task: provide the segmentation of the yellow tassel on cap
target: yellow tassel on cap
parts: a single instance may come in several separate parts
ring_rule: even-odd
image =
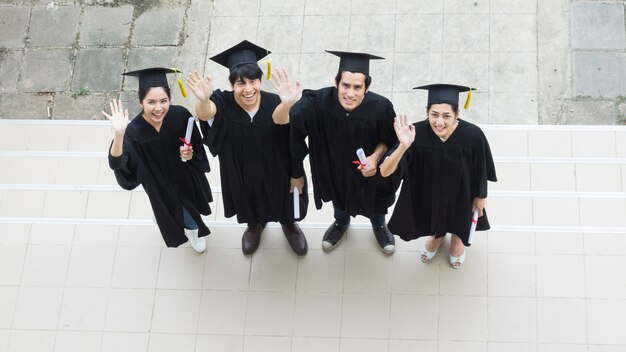
[[[269,60],[267,60],[267,69],[266,80],[268,80],[269,81],[271,77],[271,61]],[[268,50],[266,48],[266,56],[270,54]]]
[[[184,88],[182,80],[179,77],[177,80],[179,87],[181,91],[182,96],[185,98],[187,98],[187,94],[185,88]]]
[[[172,68],[172,70],[174,70],[177,76],[177,82],[182,95],[185,98],[187,98],[187,94],[185,89],[181,78],[182,74],[182,73],[179,69],[175,68]]]
[[[472,96],[472,89],[470,86],[470,88],[467,95],[466,101],[464,105],[464,109],[468,110],[467,109],[469,108]]]

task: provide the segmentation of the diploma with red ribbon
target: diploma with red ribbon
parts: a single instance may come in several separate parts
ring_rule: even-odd
[[[193,128],[195,121],[195,119],[192,115],[188,120],[186,132],[184,138],[179,137],[179,141],[180,140],[183,142],[184,146],[183,151],[184,151],[188,150],[191,145],[191,139]],[[181,157],[181,160],[184,162],[188,161],[187,160]]]
[[[469,232],[468,244],[471,244],[473,240],[474,234],[476,229],[478,218],[478,208],[476,208],[473,214],[471,221],[470,234]]]
[[[358,165],[359,165],[358,168],[360,170],[366,167],[368,163],[364,150],[361,148],[359,148],[356,152],[356,154],[359,160],[352,161],[353,164]]]

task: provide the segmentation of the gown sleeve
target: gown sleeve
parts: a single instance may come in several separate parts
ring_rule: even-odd
[[[110,168],[114,171],[115,178],[120,186],[121,187],[126,190],[133,190],[141,183],[141,179],[139,175],[138,155],[130,137],[128,133],[124,135],[123,146],[123,152],[119,157],[115,157],[110,154],[110,149],[109,147],[108,159]]]
[[[483,132],[479,131],[476,148],[473,157],[474,169],[476,173],[474,178],[476,193],[473,197],[484,198],[488,196],[487,181],[497,182],[495,166],[490,148],[487,140]]]
[[[202,137],[199,129],[196,124],[194,124],[192,133],[192,137],[193,157],[189,162],[193,166],[198,170],[204,173],[210,172],[210,168],[207,155],[202,142]],[[203,122],[202,120],[199,121]]]
[[[225,139],[225,135],[224,130],[227,126],[224,122],[225,108],[226,110],[225,99],[225,93],[218,89],[214,91],[210,98],[216,106],[217,111],[211,122],[204,121],[200,120],[200,126],[203,137],[204,135],[203,142],[206,145],[213,156],[217,156],[222,149]]]
[[[418,142],[418,138],[422,138],[421,134],[419,133],[420,129],[419,123],[414,123],[415,131],[415,139],[413,143],[407,149],[400,159],[398,163],[397,167],[392,176],[400,179],[404,178],[412,162],[413,156],[415,153],[414,149],[415,149]],[[396,139],[392,147],[391,146],[385,155],[385,158],[391,155],[399,146],[399,142],[396,136]],[[395,135],[395,129],[394,131],[394,137]],[[393,130],[393,124],[392,127]]]
[[[303,161],[308,153],[308,148],[305,139],[308,134],[306,123],[306,119],[313,113],[313,105],[309,98],[307,93],[303,91],[303,96],[290,110],[290,149],[292,161],[292,178],[300,178],[304,176],[304,168]]]
[[[397,143],[397,139],[393,125],[396,114],[392,104],[389,101],[385,110],[384,118],[379,120],[378,131],[379,137],[379,141],[386,145],[388,149],[392,149]]]
[[[409,164],[410,165],[413,152],[413,148],[414,144],[411,145],[405,152],[400,159],[396,168],[396,170],[388,177],[392,177],[397,180],[398,183],[405,175],[407,172]],[[382,162],[386,162],[384,161],[395,152],[399,145],[399,142],[397,142],[391,147],[390,147],[383,157]]]

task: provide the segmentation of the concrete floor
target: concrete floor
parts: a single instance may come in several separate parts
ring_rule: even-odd
[[[418,261],[422,240],[398,243],[396,254],[388,256],[380,252],[365,219],[356,217],[346,239],[331,253],[321,251],[321,238],[332,217],[328,205],[319,211],[311,209],[302,225],[311,249],[305,257],[294,256],[277,225],[270,225],[263,234],[261,247],[253,256],[244,256],[239,248],[243,227],[222,216],[217,159],[211,160],[213,171],[207,176],[216,191],[214,214],[206,219],[213,233],[207,238],[208,251],[200,256],[187,246],[165,249],[143,191],[124,192],[116,185],[105,159],[111,129],[104,123],[95,121],[57,122],[0,120],[0,293],[0,352],[33,351],[374,351],[459,351],[614,352],[626,349],[623,320],[626,310],[626,277],[619,271],[626,263],[626,129],[610,127],[483,126],[494,151],[500,182],[492,184],[488,205],[493,230],[478,234],[460,271],[449,267],[448,240],[431,265]]]

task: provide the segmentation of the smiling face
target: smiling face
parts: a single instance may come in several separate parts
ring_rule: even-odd
[[[170,107],[170,100],[168,92],[161,87],[152,87],[148,91],[140,102],[140,105],[143,111],[143,117],[152,125],[156,127],[160,127]]]
[[[458,114],[455,110],[452,105],[445,103],[439,104],[431,104],[427,111],[429,124],[436,135],[440,138],[447,140],[456,127],[457,125],[457,118]]]
[[[260,102],[261,80],[256,78],[252,79],[244,77],[241,77],[232,84],[234,95],[236,101],[240,107],[247,111],[254,111],[259,108]]]
[[[341,78],[336,85],[338,92],[338,100],[342,107],[347,111],[351,111],[360,105],[364,97],[368,90],[365,83],[366,77],[363,73],[356,73],[348,71],[344,71],[341,75]]]

